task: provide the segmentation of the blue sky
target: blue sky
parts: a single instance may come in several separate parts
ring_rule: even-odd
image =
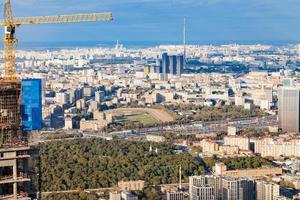
[[[61,14],[112,11],[115,20],[113,22],[81,24],[53,25],[45,25],[25,26],[19,29],[17,33],[20,40],[25,41],[114,41],[118,39],[122,41],[181,41],[183,18],[187,17],[187,32],[189,41],[275,41],[283,40],[288,41],[300,41],[300,0],[12,0],[14,16],[56,15]]]

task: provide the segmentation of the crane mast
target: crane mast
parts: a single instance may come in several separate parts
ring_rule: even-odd
[[[16,45],[15,30],[15,26],[13,22],[13,19],[11,5],[11,1],[7,0],[5,6],[5,13],[4,20],[5,24],[4,53],[4,79],[8,80],[9,81],[15,81],[17,80],[16,69],[16,55],[15,57],[16,51]]]

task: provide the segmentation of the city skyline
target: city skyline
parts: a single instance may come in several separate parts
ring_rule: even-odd
[[[255,0],[247,2],[236,0],[214,0],[210,1],[206,0],[197,1],[193,0],[184,1],[146,0],[141,1],[131,0],[126,0],[121,2],[113,1],[97,1],[93,0],[85,1],[80,0],[73,2],[68,2],[64,1],[56,2],[50,0],[39,2],[36,0],[32,0],[24,2],[16,0],[12,2],[14,6],[14,16],[53,15],[69,13],[113,11],[115,21],[111,23],[97,24],[93,23],[87,24],[67,25],[63,27],[56,25],[46,25],[39,28],[35,26],[31,27],[21,27],[19,31],[20,41],[114,41],[118,39],[121,41],[153,41],[162,42],[169,41],[178,43],[182,41],[182,34],[183,18],[186,17],[187,21],[187,27],[188,41],[203,41],[211,42],[215,41],[232,42],[238,41],[242,42],[253,41],[257,42],[272,41],[299,41],[300,26],[298,25],[297,20],[300,16],[297,11],[300,7],[300,3],[295,0],[290,0],[283,2],[278,0],[272,1],[268,0],[260,1]],[[75,34],[70,35],[64,34],[67,30]],[[35,31],[39,31],[37,35]]]

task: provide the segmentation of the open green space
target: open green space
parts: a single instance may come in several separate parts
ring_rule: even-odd
[[[78,190],[112,187],[116,185],[118,181],[140,180],[144,180],[151,185],[157,184],[178,183],[178,173],[179,163],[181,163],[183,180],[188,181],[188,176],[195,175],[199,175],[204,173],[204,168],[200,162],[187,153],[183,153],[177,152],[175,147],[171,144],[163,144],[144,142],[125,141],[115,140],[108,141],[97,138],[91,139],[82,139],[63,141],[58,141],[40,144],[40,159],[39,166],[35,167],[39,172],[41,180],[41,192],[51,191]],[[148,150],[152,144],[152,149],[158,152]]]
[[[144,126],[148,126],[158,124],[159,122],[158,120],[153,117],[153,116],[146,112],[144,113],[136,113],[128,115],[125,115],[125,119],[128,121],[134,122],[134,123],[138,122],[143,124]]]

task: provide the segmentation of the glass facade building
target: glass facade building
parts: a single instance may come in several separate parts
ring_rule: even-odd
[[[160,72],[163,76],[163,80],[167,81],[167,74],[171,74],[179,76],[183,73],[184,67],[184,55],[173,55],[169,56],[167,53],[163,53],[162,56],[162,60],[160,68]]]
[[[25,79],[23,80],[22,81],[22,121],[23,131],[27,131],[38,130],[42,129],[42,83],[41,79]]]

